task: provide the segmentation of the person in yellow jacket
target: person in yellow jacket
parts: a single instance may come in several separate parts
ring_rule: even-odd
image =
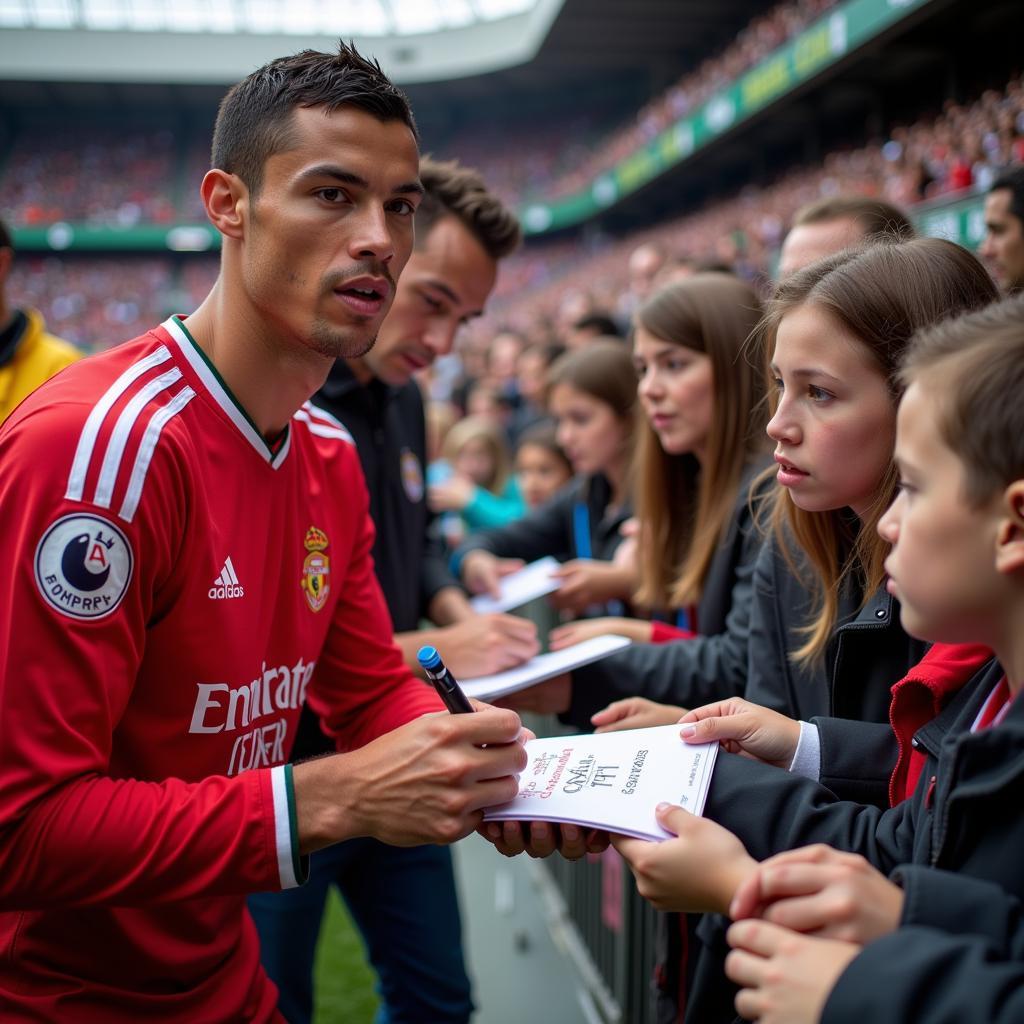
[[[0,422],[6,419],[24,398],[44,382],[66,366],[82,358],[83,353],[67,342],[46,332],[42,315],[35,310],[10,307],[6,297],[6,286],[13,262],[14,254],[11,236],[5,224],[0,220]]]

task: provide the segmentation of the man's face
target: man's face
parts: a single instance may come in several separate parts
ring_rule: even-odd
[[[1000,288],[1007,293],[1013,293],[1024,289],[1024,223],[1011,212],[1012,193],[1010,189],[997,189],[986,197],[984,208],[986,235],[979,252],[987,267]]]
[[[241,266],[242,285],[259,316],[278,334],[331,358],[359,356],[369,349],[394,298],[395,282],[413,249],[413,217],[421,191],[418,178],[418,150],[412,131],[400,121],[382,122],[362,110],[343,106],[329,115],[321,108],[297,108],[291,116],[292,147],[267,158],[258,195],[242,197],[247,211]]]
[[[783,280],[793,273],[823,258],[857,245],[864,241],[864,230],[854,218],[844,217],[835,220],[795,226],[786,237],[782,245],[778,270],[778,279]]]
[[[402,276],[394,303],[383,324],[375,347],[365,355],[364,363],[373,375],[392,386],[400,386],[408,382],[414,373],[431,365],[437,357],[450,352],[459,328],[470,319],[481,315],[496,280],[497,264],[467,227],[454,216],[445,216],[436,222],[412,254]]]
[[[895,458],[900,472],[902,490],[878,524],[879,535],[893,546],[884,566],[889,575],[888,590],[901,601],[901,621],[908,634],[924,639],[949,643],[993,641],[992,629],[1000,616],[1000,610],[1012,604],[1011,585],[996,569],[997,534],[1000,520],[1001,493],[979,508],[967,503],[963,461],[942,439],[936,413],[936,395],[924,393],[917,381],[906,391],[898,412]]]

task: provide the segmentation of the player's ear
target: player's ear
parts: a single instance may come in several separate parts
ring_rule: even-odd
[[[249,203],[249,190],[239,176],[217,169],[212,169],[205,174],[200,188],[201,194],[208,218],[215,228],[225,237],[241,239],[244,233]]]
[[[1024,479],[1012,482],[1006,489],[1003,496],[1000,521],[997,533],[996,560],[997,571],[1007,574],[1024,572]]]

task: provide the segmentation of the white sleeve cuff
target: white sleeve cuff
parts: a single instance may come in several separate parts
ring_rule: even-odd
[[[275,838],[281,889],[293,888],[303,883],[307,876],[305,859],[300,857],[291,763],[271,768],[271,779],[274,809]]]
[[[816,781],[820,779],[821,766],[820,745],[820,735],[817,727],[808,722],[800,721],[800,735],[795,753],[788,769],[789,772]]]

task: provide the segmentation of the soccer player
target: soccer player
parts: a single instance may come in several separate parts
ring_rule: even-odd
[[[0,587],[0,1003],[5,1021],[278,1021],[277,992],[259,967],[257,936],[243,905],[246,893],[293,886],[304,878],[307,854],[341,840],[366,835],[399,845],[453,841],[479,825],[481,808],[511,798],[525,762],[519,718],[508,709],[423,716],[441,705],[402,663],[372,565],[373,530],[357,454],[340,423],[307,404],[338,357],[359,357],[371,347],[413,243],[413,216],[421,195],[415,127],[406,100],[372,63],[342,44],[336,56],[309,51],[268,63],[229,92],[217,117],[212,162],[201,189],[207,214],[224,239],[220,277],[199,308],[117,348],[72,366],[23,403],[0,431],[0,548],[6,568]],[[317,712],[342,753],[293,766],[284,763],[304,698]]]

